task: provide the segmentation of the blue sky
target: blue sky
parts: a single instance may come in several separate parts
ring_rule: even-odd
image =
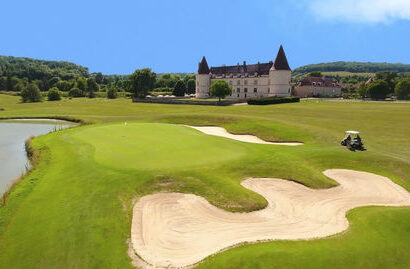
[[[279,46],[283,45],[292,69],[306,64],[335,61],[366,61],[410,63],[410,0],[238,0],[234,1],[220,0],[216,1],[160,0],[142,1],[138,0],[94,1],[81,0],[61,1],[35,0],[2,1],[0,21],[0,55],[21,56],[51,60],[66,60],[89,67],[91,72],[101,72],[109,74],[127,74],[138,68],[149,67],[156,72],[195,72],[202,55],[206,56],[209,64],[213,66],[224,64],[232,65],[245,60],[250,63],[274,60]]]

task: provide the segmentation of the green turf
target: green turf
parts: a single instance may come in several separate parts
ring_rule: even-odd
[[[123,168],[143,170],[166,169],[173,169],[186,167],[188,162],[191,167],[211,165],[217,163],[225,161],[233,161],[246,154],[244,147],[239,143],[232,143],[226,139],[216,139],[191,128],[181,126],[164,124],[122,124],[115,124],[105,125],[87,129],[77,133],[74,137],[79,138],[85,142],[90,141],[91,145],[95,148],[95,158],[98,163],[115,168]]]
[[[76,99],[34,104],[19,104],[18,97],[0,95],[0,117],[70,117],[97,124],[78,127],[36,138],[33,143],[41,152],[41,163],[11,192],[6,207],[0,207],[0,268],[132,268],[127,253],[127,240],[130,235],[131,208],[136,198],[159,191],[179,191],[203,196],[216,206],[232,211],[248,211],[262,208],[267,203],[264,199],[240,186],[239,182],[248,176],[277,177],[294,180],[314,188],[332,187],[334,183],[320,172],[328,168],[344,168],[368,171],[387,176],[410,191],[410,145],[407,140],[410,133],[410,103],[356,103],[311,101],[270,106],[242,106],[222,107],[146,104],[132,104],[128,99]],[[381,207],[356,209],[348,217],[354,223],[348,232],[326,239],[296,242],[285,241],[250,245],[227,251],[209,259],[200,266],[216,268],[303,268],[333,267],[346,268],[367,268],[410,267],[407,245],[410,240],[410,208],[396,208]],[[301,141],[307,143],[300,147],[290,147],[249,144],[206,135],[186,127],[160,123],[169,123],[223,126],[234,133],[251,133],[268,140]],[[338,145],[345,129],[360,129],[369,151],[352,153]]]

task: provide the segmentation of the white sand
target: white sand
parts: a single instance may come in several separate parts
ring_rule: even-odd
[[[348,222],[345,216],[347,211],[356,207],[371,205],[400,206],[410,206],[410,196],[407,191],[387,178],[370,173],[345,170],[334,169],[325,171],[325,175],[337,181],[340,185],[331,189],[314,190],[294,182],[272,178],[251,178],[242,182],[243,186],[258,193],[266,198],[269,204],[265,209],[249,213],[231,213],[220,209],[210,204],[203,198],[191,194],[171,193],[160,193],[143,197],[135,205],[133,215],[131,237],[133,249],[144,260],[155,267],[179,267],[191,265],[214,253],[243,242],[255,242],[259,240],[286,240],[309,239],[327,236],[342,232],[348,228]]]
[[[193,128],[202,132],[206,134],[211,135],[223,137],[227,138],[244,142],[252,143],[265,144],[277,145],[292,146],[296,146],[303,145],[303,143],[293,142],[268,142],[261,139],[255,136],[251,135],[237,135],[229,133],[225,128],[219,127],[209,126],[203,127],[191,126],[185,125],[188,127]]]

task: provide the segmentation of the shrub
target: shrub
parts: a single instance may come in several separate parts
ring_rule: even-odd
[[[42,100],[42,96],[40,92],[39,88],[36,83],[33,82],[29,84],[28,87],[24,88],[21,92],[22,103],[23,102],[39,102]]]
[[[397,84],[395,87],[395,94],[397,98],[397,99],[404,100],[410,100],[410,79],[401,79]]]
[[[388,83],[386,81],[382,80],[376,80],[367,86],[367,92],[371,99],[379,100],[381,99],[385,99],[387,95],[390,91],[390,87]]]
[[[57,87],[52,87],[54,88],[51,88],[48,92],[47,96],[49,101],[56,101],[61,100],[61,96],[60,92]]]
[[[171,93],[172,95],[173,88],[165,87],[159,87],[161,88],[156,88],[151,92],[164,92]]]
[[[114,88],[109,88],[107,92],[107,98],[109,99],[113,99],[117,98],[117,90]]]
[[[247,103],[250,105],[268,105],[272,104],[289,103],[300,102],[300,98],[298,97],[293,97],[295,96],[291,97],[271,97],[261,98],[249,99]]]
[[[82,91],[79,88],[75,87],[71,89],[68,94],[71,97],[82,97],[84,96]]]

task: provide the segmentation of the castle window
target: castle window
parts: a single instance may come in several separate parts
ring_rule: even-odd
[[[247,98],[247,94],[246,93],[244,97]]]
[[[237,93],[240,93],[240,88],[237,88]]]
[[[240,80],[238,80],[237,83],[237,85],[240,85]]]
[[[244,91],[246,94],[248,89],[246,88],[245,88]]]
[[[238,93],[237,95],[238,99],[240,96]]]
[[[254,80],[254,85],[258,85],[258,80]]]
[[[257,93],[257,88],[254,88],[254,93]]]
[[[248,85],[248,81],[246,79],[244,82],[244,85]]]

